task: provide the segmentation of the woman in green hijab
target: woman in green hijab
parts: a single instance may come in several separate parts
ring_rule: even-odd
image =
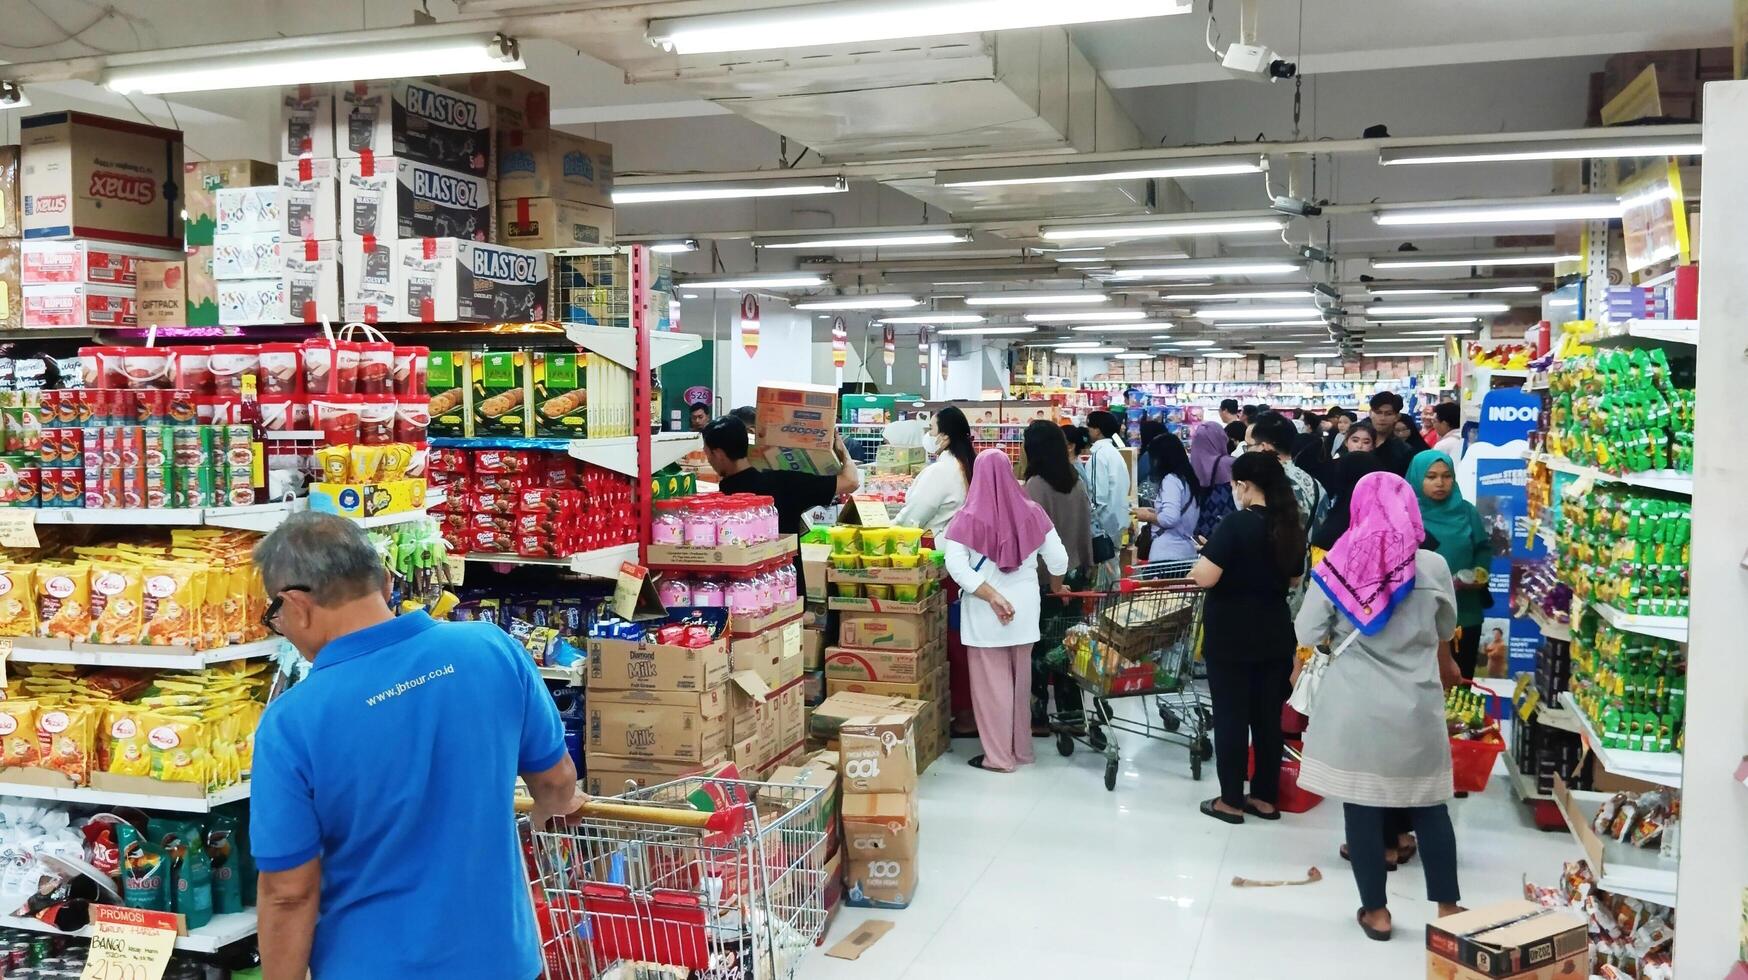
[[[1486,529],[1475,506],[1464,499],[1456,484],[1453,460],[1447,453],[1429,450],[1414,455],[1405,477],[1416,493],[1425,530],[1437,543],[1437,552],[1448,562],[1457,590],[1458,624],[1461,629],[1454,658],[1466,679],[1472,679],[1476,669],[1481,631],[1488,594],[1488,570],[1493,556]]]

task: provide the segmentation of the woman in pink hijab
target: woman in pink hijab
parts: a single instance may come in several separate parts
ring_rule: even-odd
[[[1037,565],[1042,560],[1053,590],[1059,590],[1069,562],[1063,544],[1043,509],[1025,494],[1006,455],[992,448],[978,455],[964,504],[943,533],[946,569],[962,591],[959,631],[967,653],[973,708],[983,752],[968,761],[973,767],[1005,773],[1035,761],[1031,746],[1031,648],[1039,639],[1040,592]]]

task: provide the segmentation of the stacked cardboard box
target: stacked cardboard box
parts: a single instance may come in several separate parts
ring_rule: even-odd
[[[840,465],[833,448],[836,437],[836,420],[838,412],[838,395],[835,387],[793,383],[784,385],[762,385],[758,388],[756,406],[757,415],[754,465],[766,469],[823,474],[838,472]]]
[[[788,787],[820,790],[822,794],[818,824],[802,826],[798,829],[821,832],[825,835],[824,848],[820,856],[822,875],[820,905],[829,918],[840,905],[843,897],[842,872],[844,853],[842,844],[840,787],[837,767],[839,760],[836,752],[819,752],[797,757],[793,763],[776,768],[765,780],[771,784],[762,790],[758,801],[762,810],[773,816],[780,815],[793,808],[796,793]],[[811,876],[784,876],[799,879],[794,887],[812,887]],[[774,904],[796,905],[800,902],[773,900]]]
[[[846,903],[858,907],[905,908],[913,901],[919,877],[917,851],[920,828],[916,795],[918,773],[914,713],[896,711],[852,717],[843,721],[838,730],[845,861]]]
[[[849,692],[902,698],[925,703],[919,712],[916,734],[919,764],[923,770],[949,748],[949,686],[945,645],[947,619],[944,593],[937,589],[916,602],[833,596],[827,606],[837,612],[837,644],[823,649],[824,682],[827,696]],[[922,589],[935,589],[941,574],[940,567],[926,561],[916,569],[829,569],[827,576],[832,583],[844,582],[909,585]]]
[[[711,643],[697,648],[663,645],[650,638],[644,640],[590,639],[589,644],[585,740],[586,790],[591,794],[618,795],[629,781],[645,786],[722,765],[729,747],[729,642],[726,632]]]
[[[116,244],[87,239],[23,241],[20,273],[23,293],[23,324],[26,328],[83,327],[114,329],[137,324],[137,283],[140,263],[152,260],[175,261],[174,251]]]
[[[501,137],[498,160],[498,235],[501,242],[532,248],[605,246],[614,243],[614,216],[611,208],[612,146],[554,130],[506,130]]]

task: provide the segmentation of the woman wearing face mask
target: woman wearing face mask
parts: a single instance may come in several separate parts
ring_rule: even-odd
[[[1406,479],[1415,492],[1424,529],[1436,540],[1436,551],[1447,563],[1456,587],[1457,622],[1460,632],[1454,657],[1465,680],[1474,678],[1476,671],[1487,593],[1487,575],[1493,556],[1488,534],[1476,507],[1465,500],[1455,482],[1454,465],[1449,455],[1432,449],[1416,455],[1410,464]]]
[[[897,526],[922,528],[938,536],[963,504],[976,456],[967,419],[959,407],[947,406],[935,414],[930,423],[926,444],[935,450],[937,458],[918,474],[907,492],[905,504],[894,521]]]

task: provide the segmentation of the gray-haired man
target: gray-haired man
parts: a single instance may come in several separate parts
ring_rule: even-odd
[[[259,871],[259,945],[266,979],[402,977],[533,979],[542,969],[510,797],[520,772],[543,815],[572,812],[582,801],[556,709],[527,653],[494,625],[437,622],[421,611],[395,617],[388,606],[389,576],[365,532],[345,517],[295,514],[256,547],[254,557],[270,601],[263,621],[313,662],[309,676],[269,706],[257,731],[252,780],[250,843]]]

